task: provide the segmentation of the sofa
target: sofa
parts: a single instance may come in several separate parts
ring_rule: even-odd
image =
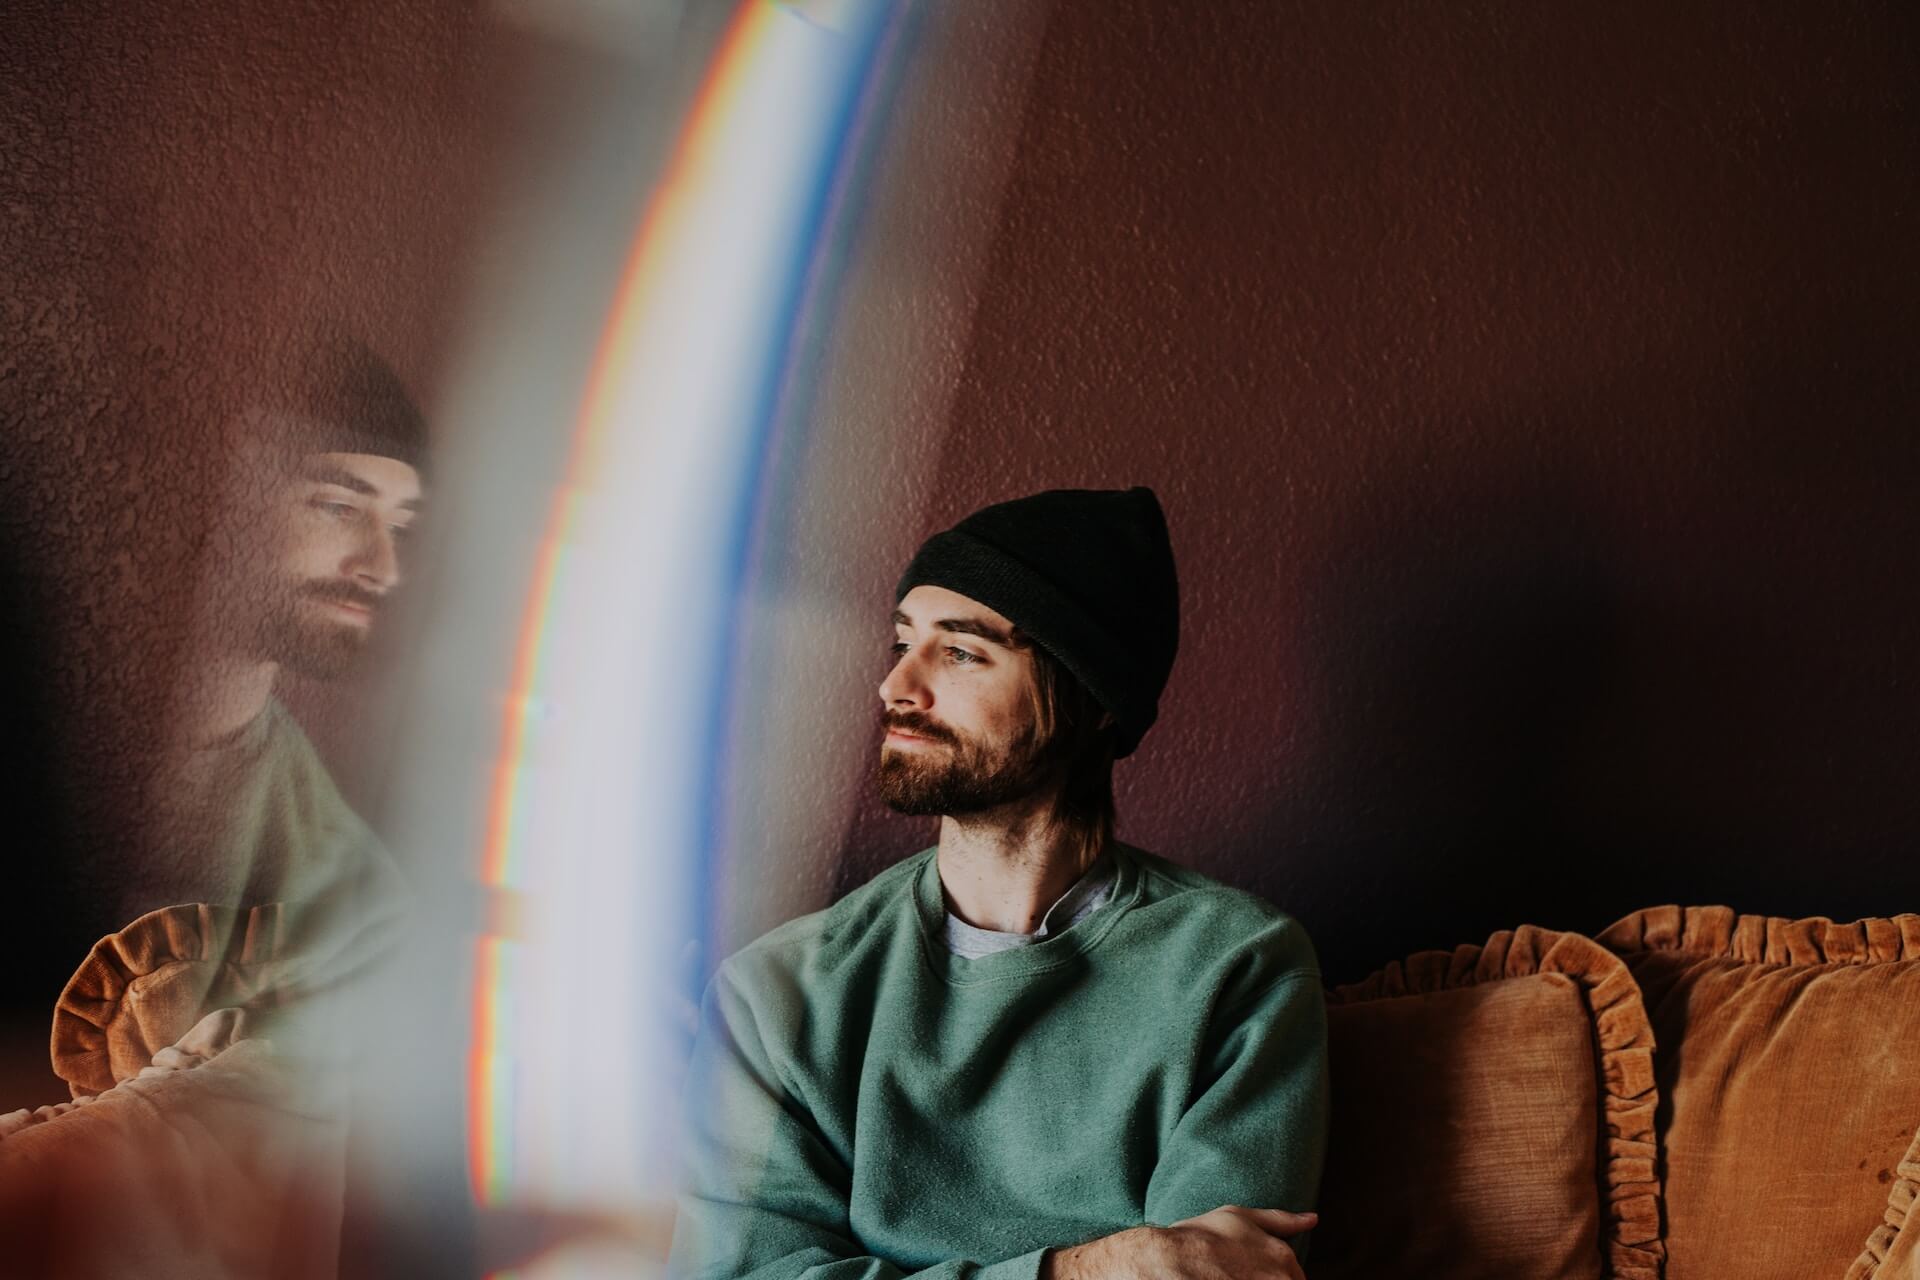
[[[1920,1220],[1905,1230],[1920,1184],[1920,915],[1846,922],[1741,915],[1723,907],[1664,907],[1634,912],[1593,937],[1525,926],[1449,951],[1422,952],[1329,993],[1333,1134],[1308,1273],[1316,1280],[1395,1276],[1494,1280],[1920,1280]]]
[[[1479,944],[1417,954],[1328,994],[1333,1116],[1329,1157],[1308,1268],[1312,1280],[1920,1280],[1920,1219],[1906,1232],[1920,1179],[1920,915],[1843,923],[1739,915],[1723,907],[1660,907],[1632,914],[1593,937],[1522,925]],[[233,1015],[290,986],[289,959],[305,953],[276,911],[180,907],[154,913],[100,943],[63,995],[55,1019],[52,1056],[78,1101],[0,1118],[0,1229],[62,1249],[38,1273],[123,1274],[128,1241],[163,1242],[180,1275],[331,1275],[339,1213],[340,1133]],[[141,1233],[57,1229],[101,1202],[151,1201],[156,1216]]]
[[[222,1280],[227,1277],[321,1280],[337,1275],[345,1187],[347,1126],[327,1040],[331,985],[353,969],[354,940],[320,947],[319,916],[286,911],[278,904],[245,910],[196,904],[151,911],[97,944],[68,983],[54,1011],[50,1049],[53,1068],[69,1087],[73,1100],[0,1115],[0,1275],[27,1277],[141,1277],[145,1280]],[[280,1017],[298,996],[299,1025]]]

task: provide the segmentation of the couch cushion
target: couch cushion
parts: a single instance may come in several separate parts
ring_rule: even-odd
[[[1865,1248],[1846,1273],[1845,1280],[1920,1280],[1920,1216],[1915,1215],[1915,1204],[1920,1201],[1920,1133],[1916,1133],[1914,1140],[1898,1165],[1891,1183],[1883,1219],[1870,1236]]]
[[[284,912],[278,904],[245,910],[191,903],[152,911],[96,944],[64,989],[56,1005],[51,1040],[53,1067],[77,1097],[103,1092],[135,1076],[152,1062],[155,1052],[178,1041],[211,1010],[234,1006],[260,1007],[277,1001],[286,978]]]
[[[1637,989],[1622,962],[1587,938],[1524,926],[1452,952],[1423,952],[1329,996],[1333,1115],[1328,1162],[1309,1272],[1317,1280],[1395,1275],[1530,1280],[1654,1280],[1660,1274],[1659,1190],[1654,1171],[1652,1037]]]
[[[246,1016],[234,1009],[208,1014],[179,1044],[159,1048],[152,1064],[110,1089],[63,1104],[0,1116],[0,1230],[7,1276],[141,1277],[145,1280],[239,1280],[243,1277],[310,1280],[337,1277],[345,1180],[346,1122],[333,1104],[320,1098],[301,1069],[249,1035]]]
[[[1824,918],[1794,920],[1737,914],[1725,907],[1660,907],[1633,914],[1599,935],[1602,942],[1623,956],[1641,985],[1661,1051],[1657,1056],[1670,1280],[1815,1280],[1843,1276],[1887,1210],[1889,1190],[1920,1121],[1920,916],[1837,924]]]

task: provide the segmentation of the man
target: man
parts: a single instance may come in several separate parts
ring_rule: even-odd
[[[1325,1144],[1325,1016],[1313,950],[1297,924],[1261,901],[1112,840],[1111,769],[1152,725],[1178,641],[1178,592],[1164,517],[1150,490],[1122,492],[1052,491],[987,508],[924,544],[898,583],[893,665],[884,682],[880,790],[895,809],[940,816],[940,841],[827,909],[777,929],[723,964],[709,988],[693,1067],[695,1128],[672,1263],[682,1277],[990,1277],[994,1280],[1297,1277]]]
[[[180,938],[178,923],[145,925],[168,936],[166,946],[216,954],[251,937],[256,956],[269,925],[276,961],[269,989],[250,993],[258,1004],[282,1005],[338,984],[364,968],[395,919],[404,890],[391,858],[342,796],[311,742],[273,692],[284,671],[329,680],[349,671],[401,577],[401,548],[420,507],[427,444],[424,420],[393,371],[358,343],[329,343],[312,347],[259,403],[221,467],[208,468],[209,543],[190,646],[158,749],[150,756],[127,843],[77,859],[74,889],[95,937],[127,928],[151,912],[195,904],[234,909],[234,938]],[[82,1034],[88,1012],[63,1002],[55,1027],[56,1066],[62,1070],[62,1029]],[[184,1033],[198,1011],[183,1003],[175,1019]],[[70,974],[85,952],[59,957]]]
[[[319,897],[387,856],[343,798],[305,734],[273,693],[283,671],[324,681],[349,672],[401,578],[401,551],[421,504],[427,440],[424,421],[393,371],[359,344],[330,344],[309,352],[271,400],[251,417],[232,472],[230,511],[219,528],[203,595],[202,627],[171,718],[173,757],[157,776],[147,815],[165,844],[131,887],[150,904],[204,900],[244,905]]]
[[[150,1273],[157,1259],[184,1275],[334,1276],[345,1193],[345,1093],[354,1030],[347,1007],[366,969],[392,939],[402,891],[390,857],[344,800],[307,737],[273,694],[283,670],[329,679],[349,668],[400,576],[400,548],[421,502],[425,425],[393,372],[357,344],[315,348],[246,426],[225,487],[209,475],[210,557],[193,652],[137,822],[143,828],[134,859],[106,852],[89,861],[88,912],[114,930],[74,970],[53,1014],[52,1058],[77,1101],[0,1115],[0,1226],[30,1272],[82,1276]]]

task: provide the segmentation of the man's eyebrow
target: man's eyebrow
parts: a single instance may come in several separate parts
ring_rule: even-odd
[[[302,468],[302,473],[306,478],[315,482],[335,485],[368,496],[379,496],[379,491],[377,487],[349,470],[325,463],[311,463]]]
[[[1008,648],[1017,647],[1010,632],[980,619],[968,618],[950,618],[939,620],[931,624],[934,629],[953,633],[972,635]],[[894,624],[900,626],[915,626],[912,619],[902,611],[896,610],[891,617]]]
[[[1018,649],[1011,631],[994,626],[989,622],[982,622],[977,618],[942,618],[932,626],[937,631],[951,631],[956,635],[976,635],[985,641],[990,641],[1007,649]],[[893,627],[908,628],[917,624],[896,607],[893,611]]]
[[[311,481],[334,485],[365,496],[380,497],[382,490],[349,470],[328,463],[311,463],[302,468],[302,474]],[[411,498],[398,503],[399,508],[411,512],[417,511],[422,503],[419,498]]]
[[[1010,632],[978,619],[962,618],[951,618],[937,621],[932,625],[938,630],[975,636],[1005,647],[1012,647]]]

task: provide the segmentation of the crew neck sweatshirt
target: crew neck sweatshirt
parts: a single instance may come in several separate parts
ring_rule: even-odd
[[[1167,1224],[1229,1204],[1304,1210],[1313,1206],[1326,1142],[1325,1006],[1312,948],[1299,924],[1269,904],[1152,855],[1119,845],[1110,901],[1046,940],[969,959],[949,951],[935,850],[913,856],[827,909],[777,929],[724,963],[708,987],[691,1070],[689,1150],[670,1272],[673,1276],[887,1280],[916,1273],[930,1280],[1034,1280],[1047,1249],[1077,1244],[1145,1223]]]

